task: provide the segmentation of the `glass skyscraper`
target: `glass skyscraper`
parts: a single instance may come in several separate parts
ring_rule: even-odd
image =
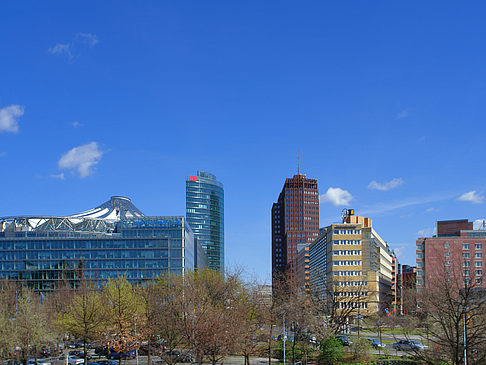
[[[186,213],[187,221],[190,225],[198,241],[205,250],[207,255],[209,268],[222,272],[224,271],[224,193],[223,184],[217,180],[214,175],[203,171],[197,171],[197,176],[188,176],[186,180]]]
[[[189,225],[184,217],[147,217],[135,207],[128,198],[116,196],[94,209],[82,213],[63,217],[49,216],[24,216],[0,218],[0,277],[25,284],[37,290],[53,290],[64,284],[76,286],[82,276],[100,284],[108,279],[123,275],[130,281],[136,283],[147,280],[151,280],[166,273],[184,274],[185,270],[208,265],[204,250],[197,242]]]

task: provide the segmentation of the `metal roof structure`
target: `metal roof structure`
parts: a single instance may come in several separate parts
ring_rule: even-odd
[[[4,217],[0,218],[0,232],[69,232],[110,234],[114,232],[116,228],[116,223],[122,219],[131,218],[140,218],[146,216],[136,207],[135,207],[129,198],[120,196],[113,196],[106,202],[93,209],[88,210],[84,212],[67,216],[20,216]]]

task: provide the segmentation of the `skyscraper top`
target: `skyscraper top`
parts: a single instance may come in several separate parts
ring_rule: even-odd
[[[198,182],[199,181],[215,185],[221,188],[223,188],[224,187],[222,183],[215,178],[217,177],[213,174],[208,172],[198,170],[196,176],[187,176],[186,181]]]

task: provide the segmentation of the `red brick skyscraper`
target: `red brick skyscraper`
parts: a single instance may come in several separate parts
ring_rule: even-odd
[[[306,175],[298,174],[291,178],[287,178],[277,201],[272,207],[272,271],[273,275],[289,270],[292,273],[293,260],[297,254],[297,245],[302,244],[309,244],[318,236],[319,230],[319,199],[317,179],[307,179]]]

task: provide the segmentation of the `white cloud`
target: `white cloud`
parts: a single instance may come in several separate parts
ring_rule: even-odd
[[[382,214],[399,209],[417,205],[430,204],[430,203],[452,199],[458,195],[446,194],[438,194],[433,196],[428,197],[416,198],[410,198],[407,200],[393,202],[379,203],[360,210],[363,215]]]
[[[325,194],[320,195],[320,202],[329,202],[336,206],[346,206],[350,204],[351,200],[353,200],[353,196],[347,191],[340,188],[336,188],[330,187]]]
[[[430,207],[426,209],[426,212],[432,212],[436,210],[435,208],[431,207]]]
[[[100,41],[96,35],[89,33],[76,33],[73,39],[66,43],[59,43],[48,49],[51,54],[62,55],[66,55],[69,59],[73,59],[75,53],[76,54],[82,47],[86,47],[92,48]]]
[[[67,152],[62,156],[58,162],[58,167],[61,169],[72,169],[76,170],[81,178],[87,177],[93,173],[94,166],[99,163],[102,157],[103,153],[96,142],[92,142],[87,144],[76,147]]]
[[[91,47],[95,46],[99,41],[98,37],[96,35],[89,33],[77,33],[73,41],[74,42],[79,42],[87,44]]]
[[[398,119],[402,119],[408,117],[408,111],[407,109],[403,109],[405,110],[401,110],[397,115],[396,118]]]
[[[56,179],[64,180],[65,178],[65,177],[64,173],[59,173],[61,174],[51,174],[50,177]]]
[[[374,180],[369,183],[368,188],[371,189],[383,191],[386,191],[394,189],[404,184],[404,180],[401,178],[396,178],[384,183],[380,183]]]
[[[418,231],[417,234],[418,237],[430,237],[437,234],[437,228],[435,227],[431,228],[425,228]]]
[[[71,51],[71,44],[69,43],[63,44],[59,43],[54,46],[49,48],[48,51],[52,54],[58,54],[60,55],[65,54],[68,58],[72,58],[73,57]]]
[[[24,115],[24,108],[19,105],[11,105],[0,109],[0,133],[5,132],[17,133],[19,129],[18,118]]]
[[[83,124],[78,121],[74,121],[70,123],[71,126],[75,128],[81,127]]]
[[[457,200],[466,202],[470,202],[475,204],[479,204],[484,202],[485,196],[480,193],[479,193],[474,190],[469,192],[468,192],[461,195]]]

